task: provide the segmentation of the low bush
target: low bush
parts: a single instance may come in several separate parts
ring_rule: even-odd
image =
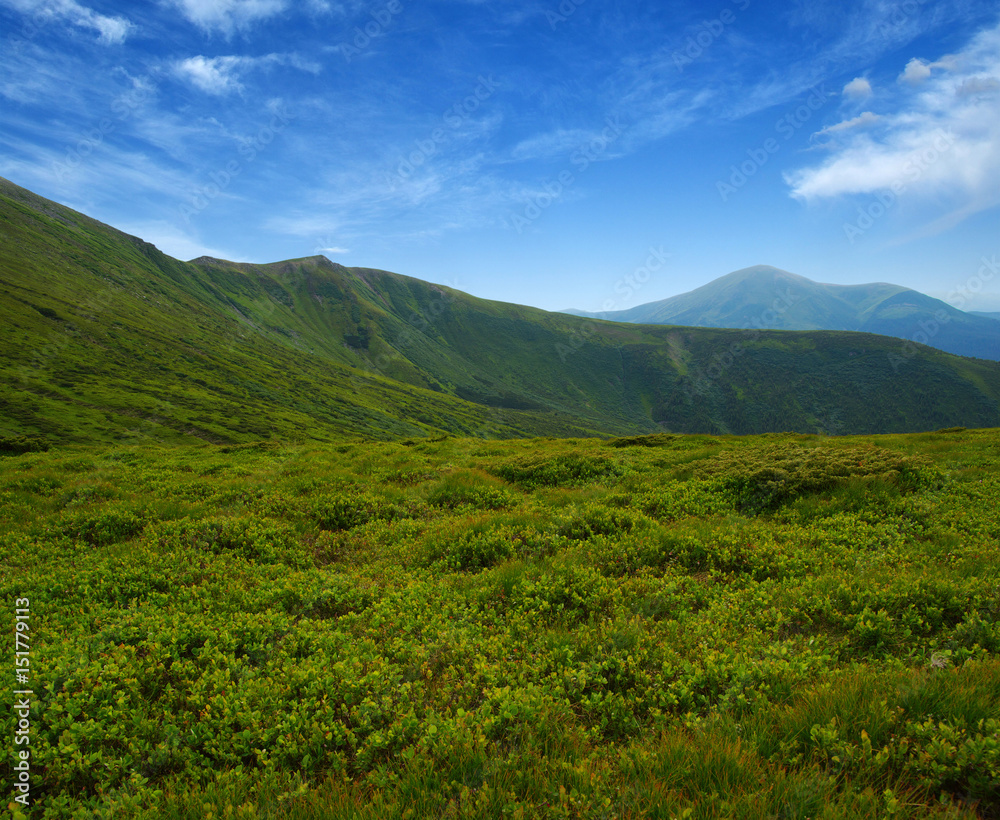
[[[331,495],[321,495],[313,500],[309,509],[310,517],[320,530],[348,530],[371,521],[396,519],[403,516],[402,511],[395,505],[382,498],[369,493],[356,492]]]
[[[158,526],[153,536],[161,549],[170,549],[216,554],[232,554],[253,562],[268,563],[289,563],[300,566],[305,566],[311,563],[300,547],[294,533],[286,526],[273,521],[252,516],[239,517],[218,517],[195,520],[186,517],[180,520],[164,522]]]
[[[930,486],[941,480],[941,473],[925,461],[876,447],[806,448],[784,443],[776,443],[769,446],[727,450],[696,468],[696,476],[712,480],[717,488],[730,496],[737,509],[751,514],[769,511],[802,495],[829,491],[852,482],[863,481],[878,481],[906,492]]]
[[[609,458],[577,452],[572,452],[551,457],[543,455],[527,455],[500,462],[487,468],[495,475],[529,490],[539,487],[574,487],[597,481],[617,479],[623,472],[619,463]]]
[[[139,535],[147,524],[144,514],[127,508],[117,507],[108,507],[91,512],[69,516],[63,520],[60,529],[63,534],[73,538],[77,538],[93,546],[105,546],[126,541]]]
[[[0,455],[17,455],[36,452],[47,452],[50,447],[49,443],[42,438],[29,436],[16,436],[12,437],[0,437]]]
[[[449,474],[430,490],[427,500],[431,506],[453,509],[464,506],[475,509],[490,510],[498,510],[509,509],[517,504],[517,497],[496,479],[480,471],[463,471]]]

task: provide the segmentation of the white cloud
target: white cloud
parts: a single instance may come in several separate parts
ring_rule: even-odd
[[[911,198],[949,207],[952,212],[939,220],[943,229],[974,213],[1000,204],[1000,93],[969,93],[969,89],[991,91],[1000,80],[1000,27],[980,32],[962,53],[947,57],[947,71],[929,75],[932,64],[910,61],[904,74],[916,76],[924,72],[917,65],[929,68],[919,89],[905,96],[905,107],[878,117],[881,127],[879,139],[854,126],[863,124],[851,121],[832,128],[844,131],[846,139],[824,162],[785,175],[794,197],[809,200],[855,194],[873,194],[887,190]]]
[[[913,58],[907,64],[904,70],[899,76],[898,81],[912,85],[918,85],[931,77],[932,72],[929,64],[917,58]]]
[[[129,21],[119,17],[108,17],[90,12],[85,24],[97,29],[100,33],[100,40],[105,43],[112,44],[124,42],[133,27]]]
[[[174,67],[176,75],[209,94],[220,95],[241,91],[243,87],[239,81],[240,73],[252,63],[251,58],[228,56],[209,58],[202,55],[178,61]]]
[[[95,31],[98,35],[101,43],[109,45],[119,44],[125,41],[134,28],[133,24],[124,17],[113,17],[101,14],[72,0],[2,0],[3,4],[31,16],[32,23],[37,26],[49,21],[61,21],[77,27]]]
[[[854,79],[846,85],[843,90],[843,95],[848,98],[854,100],[862,100],[871,96],[872,92],[872,86],[867,78],[859,77]]]
[[[247,28],[252,24],[283,12],[287,5],[286,0],[167,0],[170,4],[178,8],[190,22],[207,31],[218,31],[229,36],[234,30]]]
[[[914,86],[920,85],[932,76],[934,69],[942,69],[949,71],[958,69],[961,61],[954,55],[946,55],[934,62],[928,63],[918,58],[911,59],[907,64],[904,70],[897,78],[898,82]]]
[[[271,54],[261,57],[223,56],[210,58],[201,55],[176,61],[174,65],[174,74],[207,93],[220,96],[242,91],[241,77],[249,71],[271,65],[283,65],[316,74],[322,69],[318,64],[304,59],[297,55]]]
[[[320,253],[338,255],[349,254],[351,250],[335,246],[333,247],[325,247],[317,249]]]
[[[866,111],[856,117],[824,128],[817,132],[817,135],[822,135],[846,131],[869,126],[882,119],[882,117],[870,111]]]
[[[592,132],[582,129],[557,129],[553,131],[534,136],[521,141],[511,151],[511,157],[516,160],[546,159],[563,156],[568,158],[570,154],[581,146],[589,142],[595,136]]]
[[[280,234],[301,237],[319,237],[326,236],[333,231],[343,230],[343,222],[335,215],[314,213],[307,215],[294,213],[289,215],[278,215],[269,217],[262,227],[266,230]],[[320,240],[321,245],[325,240]]]
[[[963,81],[956,90],[956,94],[960,96],[965,96],[991,94],[995,94],[1000,91],[1000,79],[995,78],[973,77]]]

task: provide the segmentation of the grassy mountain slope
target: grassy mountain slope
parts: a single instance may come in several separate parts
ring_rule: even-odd
[[[185,264],[160,253],[155,247],[3,181],[0,186],[0,314],[4,322],[0,368],[0,436],[39,435],[54,441],[177,440],[243,441],[271,437],[322,440],[354,435],[383,438],[449,433],[498,437],[533,435],[568,436],[646,432],[904,432],[955,426],[1000,426],[1000,364],[963,359],[884,337],[838,333],[784,333],[650,326],[588,320],[474,297],[398,274],[336,265],[322,256],[259,266],[204,258]]]
[[[846,286],[817,283],[803,277],[768,266],[755,266],[726,275],[688,293],[621,311],[593,314],[574,311],[574,315],[587,315],[620,322],[739,328],[749,327],[800,330],[839,330],[868,332],[924,342],[942,350],[960,355],[1000,361],[1000,329],[989,317],[960,311],[941,301],[909,289],[885,283]]]
[[[499,408],[553,408],[585,417],[591,425],[608,429],[650,429],[650,421],[662,429],[689,432],[758,432],[784,429],[869,432],[950,427],[964,414],[991,425],[997,410],[991,386],[995,384],[997,365],[964,361],[923,347],[919,357],[893,340],[867,335],[836,333],[750,333],[728,330],[696,330],[590,322],[527,307],[491,302],[385,271],[347,269],[319,257],[272,266],[239,266],[215,260],[199,263],[250,272],[264,280],[278,275],[289,295],[281,308],[266,299],[259,307],[290,322],[294,315],[309,314],[315,344],[362,370],[374,366],[393,378]],[[332,288],[328,308],[319,288]]]
[[[138,439],[240,441],[276,435],[285,438],[322,438],[362,435],[381,437],[489,429],[497,435],[570,434],[589,430],[552,414],[509,413],[499,420],[485,408],[449,396],[408,386],[374,373],[362,374],[332,357],[305,352],[294,341],[307,327],[260,326],[245,315],[239,303],[265,295],[273,313],[280,302],[276,283],[226,275],[172,259],[147,243],[4,183],[0,219],[0,290],[3,320],[0,428],[7,435],[30,434],[60,441]]]

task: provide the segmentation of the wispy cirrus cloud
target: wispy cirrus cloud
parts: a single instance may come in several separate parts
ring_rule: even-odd
[[[967,3],[963,0],[941,0],[932,4],[907,4],[883,0],[868,0],[839,4],[818,4],[798,0],[798,9],[787,13],[793,21],[827,35],[836,31],[835,37],[823,36],[818,49],[812,48],[812,38],[806,38],[807,49],[790,49],[788,39],[782,38],[770,44],[765,37],[754,43],[754,51],[759,57],[756,73],[762,78],[747,88],[734,87],[729,95],[730,117],[736,119],[773,106],[786,104],[841,71],[876,63],[886,55],[967,14]],[[844,87],[844,97],[856,102],[866,99],[873,90],[866,77],[857,77]],[[726,88],[725,78],[720,77],[720,87]]]
[[[209,94],[220,95],[241,91],[243,87],[240,81],[240,75],[254,63],[251,58],[234,56],[206,57],[201,55],[177,61],[174,65],[174,72],[180,78]]]
[[[218,32],[227,36],[238,30],[245,30],[252,25],[284,12],[288,5],[287,0],[166,0],[167,4],[179,10],[188,21],[209,33]]]
[[[317,73],[321,70],[319,64],[301,58],[296,55],[270,54],[260,57],[236,56],[207,57],[200,55],[175,61],[173,65],[174,75],[207,93],[220,96],[243,91],[242,77],[251,71],[275,65],[289,66],[312,73]]]
[[[126,17],[104,15],[73,0],[0,0],[0,4],[30,16],[35,26],[43,25],[47,22],[59,22],[97,33],[99,42],[108,45],[122,44],[136,28]]]
[[[580,145],[584,144],[593,138],[593,132],[578,128],[558,128],[552,131],[536,135],[522,140],[511,149],[510,155],[513,160],[549,159],[568,155]]]
[[[118,227],[123,231],[139,237],[153,244],[162,251],[177,259],[190,260],[205,256],[236,262],[248,262],[252,261],[233,249],[222,249],[206,244],[195,231],[181,229],[167,220],[148,220],[150,221],[120,223]]]
[[[833,134],[871,126],[880,121],[881,116],[870,111],[866,111],[856,117],[852,118],[824,128],[817,132],[814,136]]]

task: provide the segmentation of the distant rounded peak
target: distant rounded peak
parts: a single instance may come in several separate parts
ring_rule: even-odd
[[[726,276],[742,279],[753,278],[785,278],[797,280],[810,281],[806,277],[769,265],[759,264],[734,271]]]
[[[238,262],[212,257],[208,255],[189,260],[189,264],[213,266],[237,266],[251,264],[256,264],[264,267],[285,266],[294,265],[307,267],[311,266],[330,267],[339,269],[345,267],[330,260],[325,256],[319,255],[283,260],[267,263]]]
[[[285,266],[342,268],[343,266],[337,263],[333,262],[324,255],[313,255],[311,256],[281,260],[265,264],[272,266]]]
[[[343,268],[344,266],[331,260],[326,256],[322,254],[318,254],[298,259],[290,260],[301,264],[310,264],[327,267]]]
[[[226,266],[232,266],[236,264],[228,260],[207,256],[202,256],[195,259],[189,260],[187,264],[192,264],[202,266],[211,266],[215,267]]]

